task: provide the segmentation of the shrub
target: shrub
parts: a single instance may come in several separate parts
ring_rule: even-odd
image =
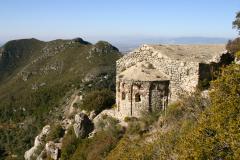
[[[168,123],[173,123],[177,122],[182,118],[183,118],[185,112],[184,105],[180,105],[182,104],[179,102],[175,102],[177,103],[174,103],[168,106],[167,111],[165,116],[165,120],[166,119]]]
[[[140,121],[131,121],[133,122],[129,122],[127,130],[127,134],[132,135],[137,135],[142,134],[143,130],[143,128]]]
[[[108,134],[113,136],[114,137],[121,137],[124,131],[121,125],[120,125],[118,120],[110,116],[104,115],[103,115],[101,120],[99,120],[96,124],[95,129],[96,129],[101,132],[103,131],[108,133]]]
[[[239,59],[240,61],[240,51],[239,51],[235,53],[235,55],[238,61]]]
[[[198,89],[202,91],[207,89],[211,86],[210,85],[211,78],[204,78],[203,80],[199,80],[197,87]],[[212,72],[211,74],[213,74]]]
[[[78,103],[74,103],[73,106],[73,108],[78,108],[79,107]]]
[[[141,144],[141,138],[137,140],[134,140],[128,137],[129,136],[124,136],[119,142],[115,148],[110,152],[106,158],[106,160],[151,160],[153,159],[152,155],[152,151],[154,146],[153,144],[146,144],[148,143]]]
[[[227,50],[232,53],[237,53],[235,52],[240,51],[240,38],[235,38],[237,39],[228,41],[228,43],[226,47]]]
[[[77,148],[79,141],[75,135],[73,127],[71,127],[68,131],[66,135],[63,138],[62,144],[61,157],[62,160],[69,160]]]
[[[100,131],[102,132],[98,132],[93,138],[89,139],[82,139],[77,148],[71,159],[72,160],[86,159],[89,160],[98,160],[105,159],[105,158],[108,154],[116,145],[120,138],[109,135],[109,133],[104,131]]]
[[[115,97],[113,92],[109,90],[103,89],[104,90],[91,91],[90,93],[86,94],[84,98],[83,99],[82,104],[80,106],[81,109],[85,110],[91,112],[89,111],[95,110],[97,114],[98,113],[99,113],[103,110],[111,107],[115,102]]]
[[[0,160],[4,160],[7,156],[7,154],[5,148],[3,146],[2,147],[0,143]]]
[[[51,141],[49,140],[54,141],[60,140],[58,139],[62,137],[63,137],[65,132],[65,131],[60,124],[58,124],[53,126],[52,125],[50,132],[47,136],[47,141]]]
[[[155,110],[157,111],[147,112],[142,112],[140,118],[132,117],[125,117],[124,121],[129,123],[128,124],[127,133],[130,135],[135,135],[133,134],[141,135],[151,129],[155,123],[157,123],[159,118],[162,113],[161,111]]]
[[[127,122],[137,121],[139,119],[135,117],[128,117],[128,116],[124,118],[124,121]]]
[[[222,76],[211,84],[213,89],[210,95],[211,99],[211,106],[204,111],[201,115],[197,124],[192,131],[185,135],[183,137],[176,148],[178,148],[179,156],[180,159],[239,159],[240,157],[239,139],[240,135],[239,129],[240,123],[240,97],[240,65],[232,65],[223,69]]]
[[[146,126],[150,126],[151,125],[155,122],[157,122],[159,118],[162,113],[162,111],[156,110],[157,111],[146,112],[142,112],[141,118],[140,119]]]

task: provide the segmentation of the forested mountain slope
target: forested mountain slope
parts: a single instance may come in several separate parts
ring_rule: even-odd
[[[0,141],[0,157],[12,155],[18,157],[17,159],[22,159],[25,151],[32,145],[34,138],[43,125],[47,124],[56,119],[61,119],[62,106],[73,92],[87,92],[91,90],[106,88],[113,91],[115,88],[115,61],[122,56],[117,48],[107,42],[101,41],[95,44],[88,43],[80,38],[70,40],[56,40],[48,42],[40,41],[36,39],[27,39],[10,41],[1,47],[0,52]]]

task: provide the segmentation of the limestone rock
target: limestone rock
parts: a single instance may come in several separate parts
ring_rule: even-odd
[[[90,120],[93,120],[97,115],[95,111],[91,111],[89,117]]]
[[[235,61],[236,64],[240,64],[240,58],[237,58],[236,56]]]
[[[54,160],[57,160],[58,159],[60,155],[61,143],[55,143],[51,141],[45,144],[47,145],[45,146],[46,152],[49,157]]]
[[[44,160],[47,155],[46,150],[44,149],[37,158],[36,160]]]
[[[94,126],[92,122],[88,117],[86,114],[81,112],[82,113],[80,113],[76,115],[75,116],[75,122],[73,126],[74,127],[74,131],[77,137],[79,138],[83,138],[87,136],[88,136],[88,134],[92,132],[94,128]]]
[[[50,130],[50,125],[48,125],[44,127],[43,128],[40,134],[35,138],[34,145],[32,148],[25,152],[24,157],[27,160],[31,160],[33,156],[34,157],[37,157],[38,155],[37,151],[38,151],[40,147],[44,145],[46,136],[49,134]]]
[[[61,127],[62,125],[63,129],[67,130],[68,128],[72,126],[73,122],[73,120],[71,119],[64,119],[61,123]]]

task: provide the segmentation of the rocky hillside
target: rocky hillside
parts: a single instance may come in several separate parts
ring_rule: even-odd
[[[27,160],[35,159],[40,160],[44,159],[65,160],[99,160],[103,159],[112,160],[126,160],[131,159],[135,160],[148,159],[154,159],[158,160],[167,159],[177,160],[188,159],[239,159],[239,116],[239,107],[240,101],[239,97],[240,85],[240,76],[239,72],[240,68],[239,64],[232,64],[225,68],[217,80],[212,82],[210,96],[207,96],[206,92],[199,92],[182,95],[178,101],[168,106],[167,110],[163,112],[158,112],[142,113],[141,117],[127,117],[123,120],[119,120],[109,112],[114,109],[105,110],[96,116],[97,112],[90,112],[82,110],[82,107],[71,116],[60,121],[45,126],[35,139],[35,143],[29,150],[24,153]],[[102,103],[96,103],[95,99],[103,100],[107,96],[99,92],[90,98],[94,102],[82,100],[83,107],[90,104],[94,104],[99,107]],[[75,97],[72,102],[77,102]],[[107,102],[106,98],[103,102]]]
[[[36,39],[30,39],[16,40],[8,42],[0,48],[0,135],[0,159],[6,157],[17,159],[23,159],[24,152],[32,146],[34,138],[39,132],[43,126],[64,116],[64,108],[71,98],[71,95],[83,95],[93,90],[108,89],[109,92],[114,91],[115,87],[115,61],[122,56],[118,49],[107,42],[100,41],[94,45],[80,38],[70,40],[56,40],[48,42],[40,41]]]
[[[232,53],[236,57],[234,63],[225,67],[216,75],[217,79],[211,82],[211,86],[209,91],[181,95],[181,99],[171,104],[164,112],[144,112],[139,118],[133,117],[126,117],[122,120],[113,117],[115,98],[115,61],[121,57],[118,49],[106,42],[101,41],[93,45],[79,38],[71,40],[57,40],[49,42],[42,42],[34,39],[13,41],[8,43],[1,48],[1,57],[0,64],[1,68],[0,95],[0,159],[27,160],[46,160],[50,159],[59,160],[97,160],[106,159],[110,160],[123,159],[227,159],[239,159],[240,152],[239,148],[239,127],[240,81],[239,50]]]
[[[183,159],[239,159],[239,116],[240,70],[239,62],[236,53],[232,53],[236,58],[234,63],[222,68],[222,72],[219,72],[216,80],[212,81],[210,89],[204,92],[198,91],[194,93],[187,93],[180,95],[180,99],[174,103],[170,104],[166,110],[161,112],[157,111],[147,112],[143,112],[140,117],[127,117],[120,119],[113,111],[115,108],[105,110],[109,107],[114,104],[111,94],[105,90],[89,92],[83,97],[79,94],[72,97],[70,103],[67,104],[65,108],[70,104],[69,111],[73,111],[72,116],[64,117],[45,126],[35,139],[35,144],[23,154],[27,160],[35,159],[74,160],[98,160],[105,159],[109,160],[134,159],[170,159],[174,160]]]

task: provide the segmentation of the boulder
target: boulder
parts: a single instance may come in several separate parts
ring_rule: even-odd
[[[92,122],[88,117],[86,114],[81,112],[81,113],[75,115],[75,122],[73,126],[74,127],[74,131],[76,135],[77,138],[84,138],[89,135],[88,134],[92,132],[94,128],[94,126]]]
[[[57,160],[58,159],[60,155],[61,143],[55,143],[51,141],[47,143],[46,142],[45,150],[46,148],[46,152],[48,156],[49,157],[54,160]]]

